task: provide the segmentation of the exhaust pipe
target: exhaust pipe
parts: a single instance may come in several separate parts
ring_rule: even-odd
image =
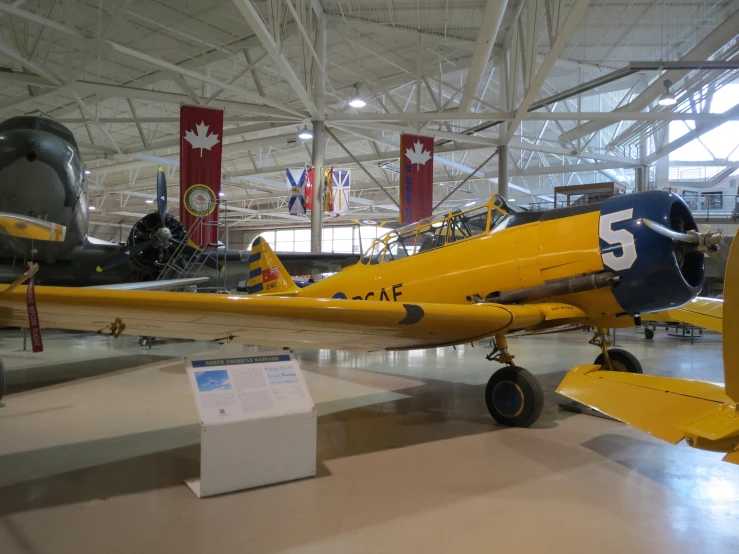
[[[620,278],[612,272],[607,272],[589,275],[567,278],[555,281],[539,286],[512,291],[502,292],[493,292],[487,295],[484,300],[477,295],[467,298],[472,301],[491,303],[508,304],[527,302],[555,296],[598,289],[618,284]]]
[[[651,220],[644,218],[642,220],[649,229],[676,242],[680,242],[694,245],[697,251],[714,253],[718,251],[719,245],[722,241],[723,237],[721,232],[709,232],[702,234],[696,231],[690,231],[687,233],[678,232]]]

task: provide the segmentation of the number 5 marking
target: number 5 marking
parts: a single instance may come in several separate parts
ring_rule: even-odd
[[[605,215],[601,215],[599,225],[599,237],[609,244],[619,246],[622,250],[621,256],[617,256],[611,251],[615,248],[612,246],[608,248],[609,251],[602,254],[603,264],[617,271],[629,269],[636,260],[637,254],[632,233],[624,229],[614,230],[612,224],[631,219],[633,214],[633,209],[629,209]]]

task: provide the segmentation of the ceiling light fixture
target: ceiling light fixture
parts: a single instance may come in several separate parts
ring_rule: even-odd
[[[360,83],[357,82],[353,84],[355,91],[354,97],[349,101],[349,105],[354,108],[361,108],[366,106],[366,101],[361,97],[359,93]]]
[[[149,204],[153,204],[154,200],[150,199],[148,199],[144,201],[146,202],[144,203]]]
[[[92,172],[88,169],[85,169],[84,172],[85,175],[88,175]]]
[[[220,192],[218,193],[219,197],[224,197],[225,195],[225,193],[224,192]]]
[[[88,206],[88,210],[94,210],[96,209],[95,206]]]
[[[298,136],[301,140],[309,140],[313,138],[313,133],[309,130],[308,130],[307,126],[304,126],[303,130],[299,131]]]
[[[664,79],[663,83],[665,87],[665,91],[659,98],[657,103],[661,106],[672,106],[676,104],[676,97],[674,93],[669,90],[673,83],[668,79]]]

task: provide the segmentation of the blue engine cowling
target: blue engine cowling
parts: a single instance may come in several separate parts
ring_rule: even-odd
[[[607,199],[602,206],[599,223],[599,239],[602,259],[606,270],[614,271],[620,278],[620,283],[613,287],[614,296],[626,313],[633,314],[667,309],[685,304],[697,295],[703,287],[705,272],[703,253],[692,251],[683,243],[678,243],[648,228],[643,222],[643,218],[649,219],[681,233],[698,229],[686,203],[678,196],[666,191],[648,191],[640,193],[616,196]]]

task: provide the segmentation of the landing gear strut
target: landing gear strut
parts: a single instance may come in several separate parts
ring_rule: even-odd
[[[154,344],[156,340],[156,337],[140,336],[138,340],[138,342],[139,346],[144,347],[148,347],[150,350]]]
[[[596,328],[595,334],[589,343],[599,347],[602,352],[595,358],[594,365],[601,365],[601,370],[605,370],[635,373],[642,374],[643,370],[639,360],[632,354],[625,350],[617,348],[610,348],[611,342],[608,338],[608,330],[603,328]]]
[[[494,341],[495,345],[493,350],[486,358],[491,361],[496,361],[507,366],[496,371],[491,377],[486,387],[485,394],[486,405],[492,417],[499,423],[503,425],[521,427],[527,427],[536,422],[542,412],[544,401],[544,395],[542,387],[534,375],[527,370],[513,364],[514,356],[509,353],[505,334],[495,335]]]

